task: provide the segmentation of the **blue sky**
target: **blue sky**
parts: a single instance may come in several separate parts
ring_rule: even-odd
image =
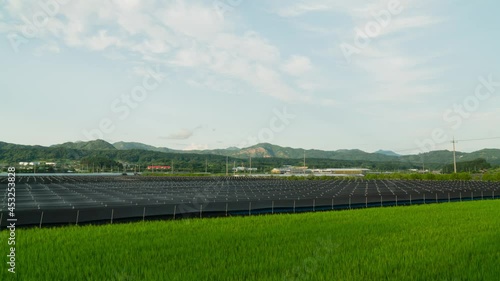
[[[495,1],[386,1],[339,1],[323,0],[295,1],[251,1],[247,0],[183,1],[126,0],[84,1],[70,0],[14,1],[0,0],[0,58],[2,69],[0,80],[3,128],[0,134],[0,140],[13,143],[49,145],[63,142],[102,138],[108,141],[134,141],[177,149],[207,149],[248,146],[261,142],[270,142],[278,145],[329,150],[358,148],[369,152],[381,149],[390,149],[406,154],[436,149],[450,149],[452,136],[461,140],[500,137],[500,31],[499,4]],[[463,151],[500,147],[499,138],[479,141],[459,142],[457,149]]]

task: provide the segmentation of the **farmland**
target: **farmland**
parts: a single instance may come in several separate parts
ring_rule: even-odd
[[[500,215],[500,200],[485,200],[481,201],[420,205],[416,206],[361,209],[348,211],[223,218],[199,219],[92,226],[77,226],[35,229],[18,229],[17,279],[2,268],[0,280],[497,280],[500,275]],[[7,253],[6,231],[1,231],[0,253]]]
[[[157,219],[175,219],[183,217],[199,217],[249,215],[268,213],[297,212],[435,203],[443,202],[491,199],[500,197],[500,182],[467,181],[463,180],[443,181],[399,180],[394,179],[366,180],[358,178],[344,178],[321,180],[292,180],[272,178],[210,177],[201,178],[167,177],[73,176],[18,177],[16,185],[16,216],[18,220],[18,226],[29,225],[41,226],[92,223],[111,223],[119,221],[131,221]],[[4,192],[3,199],[0,203],[0,226],[6,226],[7,210],[7,190],[6,179],[0,179],[0,186]]]

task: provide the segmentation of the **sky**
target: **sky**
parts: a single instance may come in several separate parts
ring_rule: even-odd
[[[292,147],[323,150],[358,149],[370,152],[383,149],[409,154],[441,149],[452,149],[452,138],[458,139],[457,150],[470,152],[484,148],[500,148],[500,22],[498,1],[445,0],[441,1],[369,0],[253,0],[180,1],[132,0],[44,0],[36,1],[0,0],[0,97],[2,126],[0,140],[11,143],[49,145],[72,141],[86,141],[99,138],[110,142],[131,141],[176,149],[209,149],[248,146],[263,142]]]

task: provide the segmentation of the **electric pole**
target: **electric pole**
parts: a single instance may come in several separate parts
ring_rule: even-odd
[[[455,175],[457,173],[456,158],[456,150],[455,143],[456,145],[457,141],[456,142],[453,136],[453,142],[452,140],[453,148],[453,157],[454,167],[454,171]]]

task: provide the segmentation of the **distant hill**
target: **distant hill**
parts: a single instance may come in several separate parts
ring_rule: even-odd
[[[245,148],[227,150],[229,149],[221,150],[206,150],[198,152],[201,153],[212,153],[234,157],[242,158],[257,157],[262,157],[267,158],[274,157],[278,158],[301,159],[304,157],[304,152],[306,158],[328,159],[356,161],[398,161],[397,157],[365,152],[358,149],[329,151],[313,149],[308,149],[284,147],[267,143],[261,143]]]
[[[58,147],[63,148],[73,149],[86,150],[115,150],[116,148],[111,144],[103,140],[92,140],[94,141],[82,142],[84,141],[76,142],[68,142],[61,144],[51,146],[51,147],[58,148]]]
[[[460,161],[472,161],[479,158],[484,159],[489,163],[493,165],[500,165],[500,149],[481,149],[483,150],[476,151],[471,153],[465,154],[461,157]]]
[[[379,150],[373,153],[369,153],[358,149],[347,149],[331,151],[285,147],[280,146],[268,143],[261,143],[245,148],[230,147],[226,149],[198,150],[185,151],[172,149],[163,147],[158,147],[136,142],[117,142],[112,145],[117,149],[122,150],[139,149],[153,151],[175,153],[182,153],[211,154],[246,159],[250,157],[257,158],[269,158],[302,159],[305,151],[306,158],[328,159],[354,161],[376,161],[374,162],[399,161],[409,163],[429,163],[442,165],[452,163],[453,160],[451,151],[445,150],[432,151],[415,155],[401,155],[389,150]],[[472,161],[479,158],[485,159],[493,165],[500,165],[500,149],[485,149],[470,153],[456,152],[457,161]]]
[[[375,166],[383,167],[382,163],[391,163],[392,167],[399,165],[403,167],[420,167],[424,166],[433,169],[437,169],[453,162],[453,155],[451,151],[445,150],[433,151],[416,155],[399,155],[389,150],[380,150],[374,153],[370,153],[357,149],[344,149],[332,151],[284,147],[268,143],[262,143],[244,148],[231,147],[226,149],[200,150],[185,151],[153,146],[137,142],[118,142],[111,144],[103,140],[96,140],[84,142],[69,142],[48,147],[22,145],[0,142],[0,161],[9,162],[34,160],[38,159],[49,160],[81,159],[82,157],[101,156],[126,161],[148,161],[146,155],[151,159],[165,159],[173,156],[180,159],[203,159],[217,157],[228,157],[245,161],[250,157],[271,163],[278,161],[294,163],[299,166],[305,154],[307,163],[311,160],[318,165],[328,165],[334,161],[348,161],[352,164],[361,165],[371,163],[379,163]],[[473,161],[480,158],[485,160],[492,165],[500,165],[500,149],[483,149],[472,153],[456,152],[457,162]]]
[[[380,154],[389,156],[393,156],[397,157],[401,156],[401,155],[394,152],[395,151],[387,150],[379,150],[373,153]]]
[[[453,163],[453,152],[446,150],[439,150],[423,153],[416,155],[405,155],[400,157],[401,161],[412,163],[423,163],[448,164]],[[458,152],[456,152],[457,161],[461,160],[461,156],[462,157],[468,153]],[[475,159],[478,157],[474,158]]]
[[[121,150],[125,150],[138,149],[151,151],[166,152],[176,152],[177,150],[161,147],[156,147],[149,145],[137,142],[117,142],[112,145],[117,149]]]
[[[39,148],[43,148],[43,146],[38,146],[40,145],[35,146],[23,145],[9,143],[3,142],[0,141],[0,149],[5,150],[13,149],[28,148],[36,147]]]

